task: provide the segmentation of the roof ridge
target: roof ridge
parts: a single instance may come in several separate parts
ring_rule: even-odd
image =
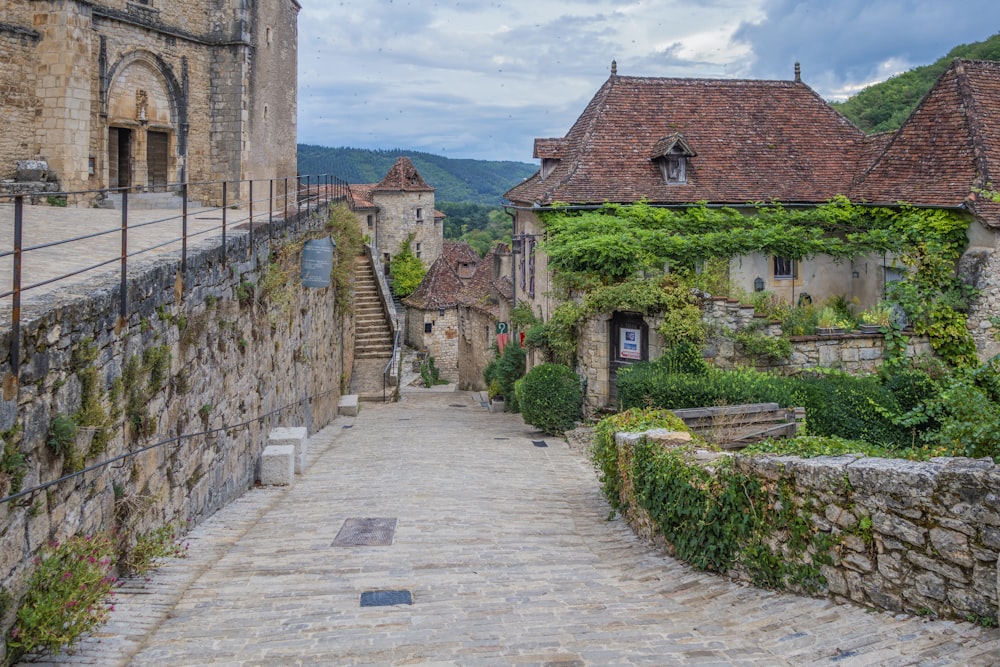
[[[980,187],[985,187],[991,182],[986,148],[983,139],[984,129],[969,76],[965,69],[966,62],[972,62],[963,60],[952,64],[957,74],[959,95],[966,109],[965,116],[969,131],[975,161],[980,180]]]
[[[623,77],[615,73],[611,75],[584,110],[580,118],[584,117],[594,107],[594,112],[588,120],[580,139],[580,148],[575,153],[575,159],[567,168],[565,174],[559,184],[565,183],[572,179],[582,162],[583,155],[588,149],[586,139],[591,136],[594,129],[601,117],[600,105],[609,98],[618,81],[630,77]],[[554,190],[557,184],[553,183],[545,193],[547,198]],[[566,134],[564,138],[568,138],[573,132],[576,127],[575,123]]]

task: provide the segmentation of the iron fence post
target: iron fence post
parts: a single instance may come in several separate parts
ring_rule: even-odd
[[[253,182],[252,178],[249,182],[249,232],[248,241],[251,264],[251,268],[253,268],[255,264],[254,239],[254,226],[253,205],[254,201],[253,190]]]
[[[23,194],[15,197],[14,220],[14,247],[12,281],[12,311],[10,353],[11,372],[15,379],[19,379],[20,329],[21,291],[23,213]]]
[[[119,315],[122,321],[127,320],[127,278],[128,256],[128,191],[126,188],[122,193],[121,236],[121,267],[120,286]]]
[[[222,245],[222,264],[224,268],[226,265],[227,250],[226,243],[227,204],[227,181],[223,181],[222,186],[222,225],[221,229]]]
[[[182,257],[181,268],[182,274],[186,279],[187,267],[187,254],[188,232],[188,185],[186,181],[182,186]]]

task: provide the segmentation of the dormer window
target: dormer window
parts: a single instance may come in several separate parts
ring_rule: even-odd
[[[654,147],[651,159],[658,167],[665,183],[671,185],[687,183],[687,173],[688,159],[697,156],[684,139],[680,133],[675,133],[666,137],[661,138]]]
[[[550,138],[542,139],[535,139],[533,156],[541,160],[540,178],[543,180],[547,178],[560,163],[567,149],[567,142],[565,138]]]

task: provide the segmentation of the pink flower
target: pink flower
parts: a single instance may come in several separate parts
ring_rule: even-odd
[[[69,571],[67,571],[63,573],[62,577],[63,581],[68,580],[72,577],[72,573]]]

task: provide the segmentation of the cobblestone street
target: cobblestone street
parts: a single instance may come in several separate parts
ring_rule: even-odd
[[[755,589],[692,570],[637,540],[621,519],[607,520],[609,511],[588,461],[563,441],[531,431],[517,415],[489,414],[469,393],[410,393],[398,404],[366,404],[357,418],[342,418],[310,440],[310,466],[292,488],[255,488],[190,533],[190,557],[170,562],[147,581],[132,582],[120,593],[111,624],[53,664],[208,665],[757,665],[994,665],[1000,663],[1000,632],[968,624],[893,615]],[[353,518],[397,519],[394,539],[389,546],[334,546],[344,521]],[[360,606],[363,592],[406,591],[413,604]]]

